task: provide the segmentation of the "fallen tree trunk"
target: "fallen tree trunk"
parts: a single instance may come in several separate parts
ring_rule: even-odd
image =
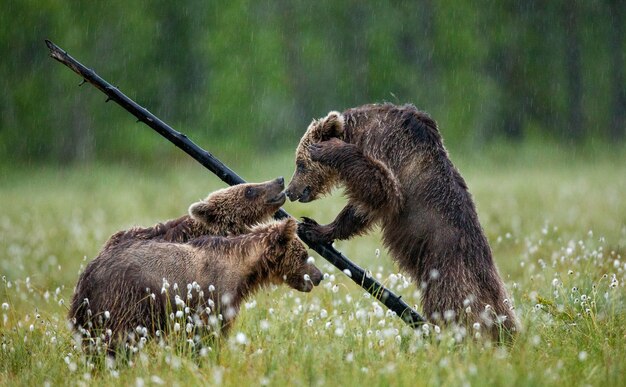
[[[46,40],[46,44],[50,50],[50,56],[65,65],[84,78],[84,82],[88,82],[103,92],[108,97],[107,101],[112,100],[136,117],[138,121],[143,122],[189,155],[212,172],[228,185],[233,185],[245,183],[243,179],[211,154],[194,143],[183,134],[175,130],[121,92],[90,69],[83,65],[49,40]],[[386,288],[363,269],[355,264],[329,244],[321,244],[312,242],[303,235],[299,237],[311,248],[348,276],[354,281],[396,314],[412,327],[417,327],[425,322],[424,318],[408,305],[398,296]],[[286,218],[291,216],[281,208],[274,216],[278,219]]]

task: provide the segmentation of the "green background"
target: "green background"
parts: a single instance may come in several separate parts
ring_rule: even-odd
[[[145,159],[149,163],[179,155],[170,145],[139,125],[119,107],[104,104],[105,97],[89,86],[77,88],[80,78],[49,58],[44,39],[53,41],[152,112],[212,152],[231,161],[240,158],[252,158],[280,150],[292,149],[312,118],[370,102],[412,103],[431,114],[438,122],[446,142],[452,149],[480,151],[493,144],[522,142],[580,149],[589,146],[606,151],[608,144],[623,144],[626,127],[626,83],[624,75],[626,3],[619,1],[355,1],[118,1],[85,1],[25,0],[0,3],[0,160],[34,164]]]

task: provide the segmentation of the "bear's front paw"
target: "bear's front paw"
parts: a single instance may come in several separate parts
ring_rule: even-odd
[[[298,235],[302,238],[308,241],[316,243],[325,244],[331,243],[333,240],[331,233],[328,226],[324,226],[319,224],[314,220],[307,217],[302,217],[302,222],[298,226]]]
[[[341,149],[347,144],[343,141],[337,138],[333,138],[326,141],[311,144],[308,148],[310,156],[312,161],[327,164],[333,164],[338,155],[341,155]]]

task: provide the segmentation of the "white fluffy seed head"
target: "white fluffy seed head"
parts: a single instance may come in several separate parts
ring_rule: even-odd
[[[241,332],[238,332],[235,337],[235,341],[239,344],[243,345],[247,343],[247,338],[245,334]]]

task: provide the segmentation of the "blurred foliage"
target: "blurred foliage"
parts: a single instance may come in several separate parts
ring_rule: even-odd
[[[235,157],[293,147],[312,118],[369,102],[412,103],[436,117],[448,145],[480,147],[495,140],[526,141],[553,141],[568,144],[596,141],[623,142],[626,129],[626,82],[624,74],[626,3],[618,0],[496,1],[314,1],[144,1],[68,2],[57,0],[7,0],[0,4],[0,144],[0,160],[32,163],[132,159],[157,160],[175,154],[175,149],[145,127],[139,127],[123,109],[104,103],[105,97],[90,86],[76,87],[80,80],[69,70],[49,59],[43,39],[50,39],[174,127],[218,155]]]

